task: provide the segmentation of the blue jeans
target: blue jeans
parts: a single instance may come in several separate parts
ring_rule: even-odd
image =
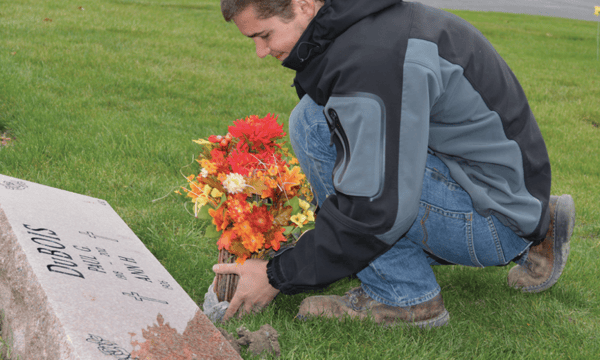
[[[411,306],[430,300],[439,294],[441,289],[430,266],[450,263],[478,267],[506,265],[519,256],[517,263],[522,264],[526,259],[530,242],[518,236],[494,216],[483,217],[474,210],[470,196],[451,177],[445,164],[436,156],[428,154],[418,216],[408,232],[389,250],[374,260],[357,274],[366,293],[378,302],[393,306]],[[311,185],[320,206],[328,195],[336,194],[332,181],[332,173],[336,157],[335,145],[330,145],[330,132],[321,106],[317,105],[310,97],[304,96],[291,114],[289,122],[291,143],[301,166]]]

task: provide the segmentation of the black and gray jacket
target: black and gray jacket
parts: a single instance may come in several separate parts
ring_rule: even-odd
[[[549,225],[548,205],[551,181],[550,163],[544,141],[521,87],[511,70],[480,32],[458,16],[420,4],[395,0],[326,0],[325,4],[309,25],[283,65],[297,71],[294,82],[299,96],[309,95],[317,104],[324,106],[337,151],[337,161],[332,175],[336,193],[322,204],[316,222],[316,228],[304,234],[296,247],[284,252],[270,261],[267,268],[270,284],[287,294],[322,288],[335,281],[359,271],[388,249],[408,231],[417,217],[427,154],[430,150],[447,165],[453,177],[471,196],[476,211],[485,217],[492,214],[522,237],[532,241],[543,240]]]

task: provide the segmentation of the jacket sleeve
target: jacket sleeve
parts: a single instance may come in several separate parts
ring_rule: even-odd
[[[424,171],[427,154],[429,119],[433,105],[441,93],[439,71],[434,64],[423,64],[405,63],[402,69],[404,74],[402,83],[397,91],[380,91],[385,86],[363,86],[358,89],[338,86],[335,93],[328,97],[324,110],[337,150],[337,159],[332,175],[336,194],[327,198],[320,210],[315,229],[305,233],[295,247],[270,260],[267,271],[271,285],[286,294],[291,294],[325,287],[335,281],[358,272],[387,250],[407,232],[414,222],[418,213]],[[401,95],[401,102],[392,95]],[[349,78],[348,85],[354,83]]]

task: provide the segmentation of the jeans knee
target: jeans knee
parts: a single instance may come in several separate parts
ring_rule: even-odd
[[[301,134],[305,133],[304,129],[306,128],[306,105],[304,100],[307,96],[306,94],[301,101],[297,105],[293,110],[290,115],[289,122],[289,134],[291,143],[296,152],[297,146],[304,140],[301,138]]]
[[[303,97],[290,114],[289,123],[289,134],[291,143],[295,150],[299,146],[301,146],[306,140],[306,136],[312,124],[320,121],[324,121],[323,108],[314,102],[308,95],[304,95]]]

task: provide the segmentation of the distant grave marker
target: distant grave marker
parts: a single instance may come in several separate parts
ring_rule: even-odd
[[[106,201],[0,175],[0,308],[4,312],[3,338],[8,338],[14,354],[24,359],[48,360],[94,359],[133,359],[132,354],[144,347],[148,352],[152,332],[162,331],[162,336],[175,336],[184,359],[241,359],[238,355],[193,301],[122,220]]]

